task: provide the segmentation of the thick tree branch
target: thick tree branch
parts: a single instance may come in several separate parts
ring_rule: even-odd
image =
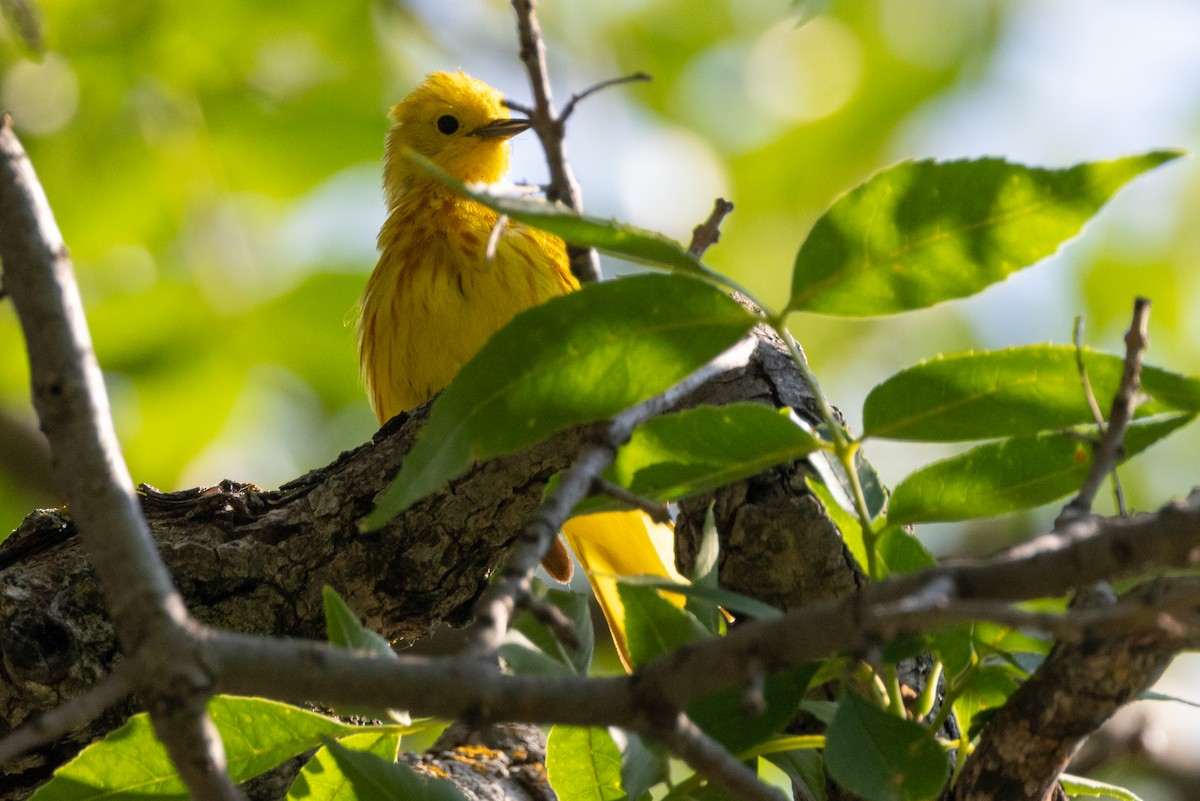
[[[154,679],[162,686],[196,693],[171,697],[169,719],[151,710],[161,737],[173,755],[192,753],[192,769],[180,771],[197,797],[213,797],[209,791],[229,782],[223,767],[210,759],[211,751],[192,752],[188,730],[212,726],[204,709],[206,680],[188,686],[172,679],[194,670],[188,660],[189,620],[144,519],[113,428],[105,387],[92,345],[70,259],[47,200],[27,156],[5,117],[0,123],[0,255],[6,283],[23,329],[29,357],[34,404],[52,451],[54,473],[77,522],[81,538],[99,582],[118,637],[126,654],[136,655],[151,642],[173,656]],[[191,708],[193,717],[185,721],[178,710]]]

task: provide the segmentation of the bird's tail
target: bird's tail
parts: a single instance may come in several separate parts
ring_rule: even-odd
[[[655,523],[643,511],[594,513],[570,519],[563,527],[563,534],[587,576],[606,619],[622,662],[628,672],[632,666],[625,630],[625,610],[618,594],[615,576],[649,575],[678,578],[678,574],[664,564],[654,543],[655,536],[673,538],[673,527]]]

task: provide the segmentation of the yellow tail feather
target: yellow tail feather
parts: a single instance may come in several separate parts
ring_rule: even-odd
[[[622,663],[628,672],[633,668],[625,632],[625,611],[617,590],[616,576],[651,575],[678,579],[678,573],[664,564],[654,543],[654,537],[673,537],[673,527],[654,522],[640,511],[593,514],[574,518],[564,525],[563,534],[587,576],[607,621]]]

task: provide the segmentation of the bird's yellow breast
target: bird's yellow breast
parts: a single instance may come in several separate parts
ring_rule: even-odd
[[[507,223],[499,237],[493,260],[486,259],[487,242],[498,217],[494,212],[441,186],[423,182],[410,188],[392,210],[380,234],[381,256],[363,295],[359,331],[360,366],[372,405],[380,423],[427,400],[444,387],[495,331],[506,325],[518,312],[579,286],[569,271],[562,241],[518,224]]]

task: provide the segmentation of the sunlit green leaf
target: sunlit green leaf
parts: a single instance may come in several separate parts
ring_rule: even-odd
[[[953,441],[1024,435],[1091,423],[1093,419],[1077,367],[1075,348],[1069,346],[1035,345],[998,351],[943,356],[901,371],[873,389],[863,405],[864,436],[927,441]],[[1143,391],[1150,397],[1136,410],[1139,417],[1170,411],[1200,411],[1200,381],[1146,365],[1141,372]],[[1089,381],[1104,414],[1108,413],[1123,373],[1123,358],[1084,349],[1082,354]]]
[[[874,316],[921,308],[974,293],[1054,253],[1062,243],[1074,236],[1120,186],[1145,171],[1182,155],[1176,151],[1154,151],[1140,155],[1054,170],[1027,167],[992,158],[948,162],[909,161],[884,170],[842,197],[818,220],[796,257],[789,309],[850,316]]]
[[[1059,777],[1059,782],[1067,796],[1072,798],[1087,797],[1104,797],[1116,799],[1120,801],[1142,801],[1141,798],[1126,788],[1089,778],[1062,773]]]
[[[355,790],[354,784],[347,777],[327,747],[322,747],[305,765],[294,780],[285,801],[361,801],[362,797]],[[399,748],[401,736],[397,733],[372,732],[348,736],[338,741],[341,745],[350,750],[370,753],[381,759],[394,762]]]
[[[891,715],[852,693],[845,693],[827,730],[825,754],[826,769],[839,785],[869,801],[921,801],[938,797],[946,781],[948,769],[945,753],[928,730],[914,722]]]
[[[154,733],[148,715],[142,713],[134,716],[125,724],[83,750],[31,797],[40,801],[77,801],[142,797],[153,794],[156,798],[187,799],[187,791]],[[244,781],[320,744],[324,738],[363,732],[363,727],[351,726],[289,705],[258,698],[218,696],[209,701],[208,711],[224,743],[229,774],[236,782]]]
[[[607,729],[556,725],[551,729],[547,745],[546,768],[551,786],[561,801],[620,801],[627,798],[621,784],[621,754]]]
[[[673,275],[644,275],[594,284],[521,313],[486,344],[436,400],[427,423],[397,477],[365,524],[374,528],[467,469],[472,462],[515,451],[565,427],[607,418],[671,386],[735,343],[748,331],[755,319],[725,293],[697,281]]]
[[[1004,514],[1041,505],[1063,497],[1078,489],[1092,462],[1092,448],[1080,435],[1050,433],[1027,437],[1018,437],[978,446],[961,455],[933,463],[905,478],[893,492],[888,522],[897,525],[911,523],[961,520]],[[1123,458],[1130,458],[1164,437],[1192,421],[1196,415],[1188,414],[1136,421],[1128,427]]]
[[[869,569],[865,544],[861,525],[852,510],[845,508],[852,505],[847,497],[843,503],[836,500],[823,476],[809,476],[804,479],[810,491],[819,499],[827,514],[839,531],[846,546],[860,568],[866,573]],[[845,496],[839,486],[839,495]]]
[[[654,418],[636,429],[630,441],[621,448],[606,477],[640,496],[654,500],[671,501],[710,490],[756,474],[777,464],[801,458],[820,447],[820,441],[787,410],[778,411],[760,404],[736,403],[724,406],[702,406]],[[613,502],[598,498],[581,504],[577,511],[594,511]]]

